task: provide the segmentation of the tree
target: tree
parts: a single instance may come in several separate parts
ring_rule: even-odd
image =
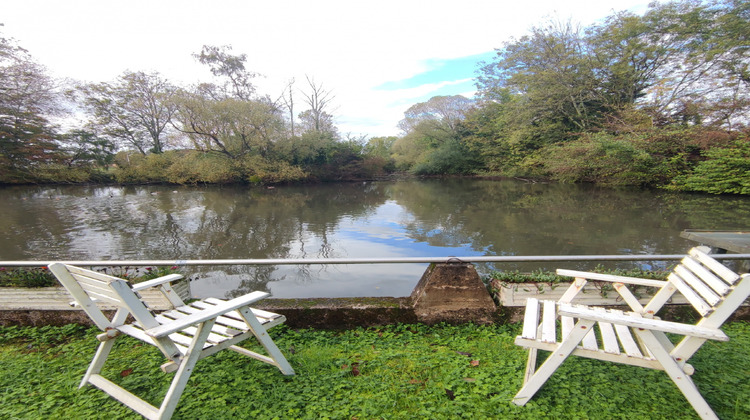
[[[294,103],[293,86],[295,82],[293,77],[288,83],[284,91],[281,96],[283,102],[289,113],[290,134],[293,138],[295,135],[295,124]],[[288,97],[286,96],[288,91]]]
[[[72,167],[75,165],[95,165],[101,167],[105,167],[114,161],[116,147],[110,140],[98,136],[93,132],[81,129],[75,129],[60,137],[63,142],[62,150],[66,153],[64,160],[68,167]]]
[[[50,116],[60,112],[58,92],[52,79],[46,75],[44,67],[36,63],[23,48],[16,45],[14,41],[0,36],[0,165],[8,170],[5,176],[0,177],[5,182],[26,178],[31,167],[39,163],[48,161],[57,157],[57,145],[54,141],[56,132],[49,120]]]
[[[209,86],[201,85],[190,91],[181,91],[176,99],[179,109],[175,119],[180,131],[188,136],[198,150],[218,152],[234,159],[250,154],[267,155],[273,143],[281,137],[284,127],[283,120],[277,107],[264,99],[244,100],[236,98],[215,99],[214,93]]]
[[[467,144],[481,155],[491,170],[507,171],[511,168],[524,168],[522,161],[537,151],[560,143],[571,142],[601,131],[614,134],[650,132],[654,127],[685,126],[705,126],[730,130],[741,129],[750,119],[749,60],[750,48],[750,7],[747,2],[731,0],[685,1],[662,4],[653,3],[643,16],[625,12],[615,13],[600,24],[582,30],[570,23],[555,22],[532,29],[528,35],[510,41],[497,51],[495,59],[480,69],[477,84],[480,94],[480,111],[473,114],[462,126],[468,131]]]
[[[333,121],[333,116],[326,111],[330,106],[330,102],[335,98],[330,91],[325,89],[322,83],[318,84],[308,76],[306,76],[310,92],[303,92],[306,103],[311,108],[300,114],[300,119],[305,131],[311,131],[329,133],[337,136],[336,131]]]
[[[405,118],[398,123],[405,135],[394,142],[392,148],[392,156],[398,169],[403,170],[413,170],[421,174],[444,174],[467,173],[467,161],[474,161],[474,155],[471,151],[466,149],[462,141],[463,133],[462,123],[474,105],[474,101],[460,95],[452,96],[438,96],[431,98],[427,101],[413,105],[405,113]]]
[[[374,137],[369,139],[365,145],[363,151],[365,155],[383,158],[384,159],[390,159],[393,145],[399,139],[394,136],[389,136],[387,137]]]
[[[227,45],[223,46],[212,46],[204,45],[200,53],[193,55],[201,64],[207,65],[214,76],[226,79],[214,92],[221,92],[224,97],[234,97],[241,100],[250,100],[255,97],[256,89],[250,81],[258,75],[245,69],[245,63],[247,59],[246,54],[233,55],[229,53],[233,48]]]
[[[405,113],[405,118],[399,122],[399,127],[405,133],[410,133],[416,130],[418,126],[422,125],[422,127],[429,126],[440,131],[444,131],[449,136],[454,137],[458,135],[459,124],[465,119],[467,112],[474,106],[474,101],[461,95],[455,95],[451,96],[437,96],[430,98],[427,102],[418,103],[410,107]]]
[[[142,154],[149,152],[162,153],[166,145],[165,140],[176,106],[172,99],[176,88],[156,73],[131,72],[127,71],[113,83],[98,83],[79,87],[85,105],[92,111],[94,118],[93,124],[98,127],[103,135],[118,143],[132,146]]]
[[[182,90],[176,97],[178,112],[176,116],[176,125],[180,131],[188,136],[198,150],[220,153],[232,159],[236,159],[255,154],[265,157],[269,155],[273,144],[281,138],[284,127],[280,108],[267,97],[260,97],[255,94],[255,89],[250,80],[256,75],[245,69],[246,56],[228,54],[232,47],[218,47],[204,46],[201,53],[194,55],[200,62],[209,66],[213,74],[220,78],[220,83],[202,83],[189,90]]]

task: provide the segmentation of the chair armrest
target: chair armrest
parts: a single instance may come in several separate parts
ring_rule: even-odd
[[[721,341],[728,341],[729,337],[719,329],[703,327],[656,319],[644,318],[639,314],[632,312],[622,312],[618,313],[609,311],[598,311],[585,306],[580,305],[560,304],[558,311],[559,315],[608,323],[643,329],[655,330],[658,331]]]
[[[157,286],[161,285],[165,283],[170,283],[184,278],[184,276],[180,274],[170,274],[165,276],[164,276],[143,282],[138,283],[133,285],[132,288],[133,291],[138,291]]]
[[[219,304],[211,308],[205,309],[187,316],[159,326],[145,330],[145,333],[154,338],[160,338],[181,330],[187,327],[213,319],[232,311],[260,300],[270,295],[269,293],[257,291]]]
[[[562,269],[557,269],[557,275],[566,276],[577,278],[583,278],[589,280],[595,280],[611,282],[637,285],[663,288],[667,283],[666,281],[620,276],[597,273]]]

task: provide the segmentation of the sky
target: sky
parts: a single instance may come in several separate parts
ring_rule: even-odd
[[[375,137],[401,134],[396,125],[410,106],[438,95],[464,95],[470,98],[475,92],[473,78],[479,62],[493,59],[495,49],[550,20],[570,20],[585,27],[619,11],[644,12],[650,0],[527,0],[523,1],[481,0],[346,0],[262,0],[124,0],[1,0],[0,5],[0,34],[12,38],[54,77],[87,82],[113,81],[125,71],[156,72],[176,84],[186,86],[211,80],[210,71],[192,57],[205,45],[231,45],[233,54],[247,54],[246,68],[261,75],[253,81],[259,92],[276,100],[292,78],[296,87],[295,108],[302,111],[307,76],[332,94],[333,98],[329,109],[342,135]]]

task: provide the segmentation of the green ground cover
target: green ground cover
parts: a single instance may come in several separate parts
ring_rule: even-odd
[[[519,324],[490,326],[402,325],[340,331],[318,330],[293,330],[282,325],[271,332],[298,375],[284,378],[276,369],[227,350],[199,362],[173,418],[388,419],[496,418],[501,419],[628,419],[697,418],[690,406],[663,372],[576,358],[568,359],[538,395],[523,408],[509,402],[521,384],[526,352],[512,343],[520,328]],[[139,416],[94,388],[76,389],[96,347],[95,330],[73,325],[62,327],[0,327],[0,419],[81,418],[131,419]],[[750,324],[736,321],[723,328],[732,340],[725,343],[707,342],[691,361],[697,370],[693,378],[706,399],[723,419],[750,418],[750,382]],[[161,356],[153,347],[125,338],[119,340],[103,374],[153,402],[160,400],[172,376],[160,373]]]

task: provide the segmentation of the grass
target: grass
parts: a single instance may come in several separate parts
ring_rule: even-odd
[[[247,419],[443,419],[466,418],[515,419],[625,419],[698,418],[692,409],[664,372],[576,358],[567,361],[526,407],[517,407],[509,402],[521,385],[526,352],[512,343],[520,325],[466,326],[391,325],[385,327],[339,331],[317,330],[294,330],[284,326],[273,329],[271,334],[296,371],[294,377],[284,377],[277,369],[227,350],[199,362],[173,418]],[[62,418],[138,419],[136,414],[91,386],[78,390],[77,385],[94,353],[96,330],[74,325],[62,327],[0,327],[0,418],[17,419]],[[722,419],[750,418],[750,382],[750,324],[736,321],[723,328],[732,341],[719,343],[707,342],[691,361],[697,370],[693,378],[706,399]],[[159,352],[127,337],[119,339],[103,374],[152,402],[160,401],[172,376],[160,373],[159,366],[163,361]]]

